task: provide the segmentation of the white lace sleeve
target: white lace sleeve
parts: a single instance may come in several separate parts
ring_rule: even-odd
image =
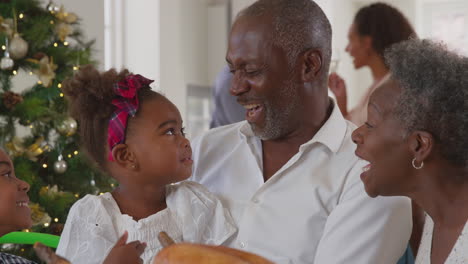
[[[74,264],[101,264],[113,246],[118,237],[113,227],[111,218],[109,216],[108,212],[100,200],[98,196],[87,195],[73,205],[70,211],[63,230],[56,253],[66,258]]]
[[[203,186],[194,182],[187,181],[171,186],[167,199],[167,204],[169,209],[175,212],[181,222],[181,226],[183,237],[183,241],[187,242],[220,245],[233,235],[237,230],[236,226],[228,210],[224,208],[220,200],[215,195],[211,193]]]

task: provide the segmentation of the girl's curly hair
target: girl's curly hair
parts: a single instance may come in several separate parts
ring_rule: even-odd
[[[115,95],[113,88],[114,84],[122,80],[131,73],[125,69],[119,72],[114,69],[101,73],[91,65],[86,65],[79,70],[73,77],[64,81],[62,88],[69,105],[69,110],[71,115],[79,124],[79,133],[81,143],[85,151],[92,160],[94,160],[101,169],[105,170],[107,141],[107,129],[109,120],[114,110],[114,106],[112,105],[112,101]],[[141,104],[155,94],[160,95],[154,91],[148,86],[138,90],[138,96]]]

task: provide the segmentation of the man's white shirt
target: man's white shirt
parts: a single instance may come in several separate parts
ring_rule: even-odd
[[[245,121],[211,130],[195,140],[193,144],[194,156],[194,172],[191,179],[202,184],[219,196],[224,204],[230,211],[238,227],[238,233],[227,245],[261,255],[279,264],[288,263],[305,263],[328,264],[340,263],[355,264],[394,264],[404,252],[412,231],[410,199],[401,197],[369,198],[360,179],[361,170],[367,163],[354,156],[355,146],[350,137],[355,126],[344,119],[336,105],[330,117],[313,138],[299,147],[299,152],[268,180],[264,183],[262,163],[262,143],[253,133],[249,124]]]

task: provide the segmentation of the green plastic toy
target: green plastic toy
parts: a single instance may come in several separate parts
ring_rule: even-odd
[[[32,232],[12,232],[1,237],[0,238],[0,244],[10,243],[15,244],[34,244],[35,242],[39,242],[49,247],[53,248],[57,248],[60,238],[60,236],[53,235],[49,234]]]

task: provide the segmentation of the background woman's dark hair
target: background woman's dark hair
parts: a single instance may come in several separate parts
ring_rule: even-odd
[[[114,84],[124,79],[130,72],[125,69],[119,72],[114,69],[101,73],[91,65],[86,65],[79,70],[72,78],[65,81],[63,87],[63,91],[68,101],[70,114],[79,124],[80,141],[85,151],[97,164],[104,171],[107,158],[106,154],[107,142],[107,129],[109,120],[114,110],[114,107],[111,102],[115,95],[113,88]],[[139,90],[138,95],[141,104],[153,94],[158,94],[150,90],[152,89],[148,86]]]
[[[418,36],[405,16],[397,9],[385,3],[375,3],[364,7],[359,10],[354,19],[354,24],[359,35],[364,36],[370,36],[372,39],[372,44],[374,49],[380,56],[384,57],[384,50],[393,44]]]

